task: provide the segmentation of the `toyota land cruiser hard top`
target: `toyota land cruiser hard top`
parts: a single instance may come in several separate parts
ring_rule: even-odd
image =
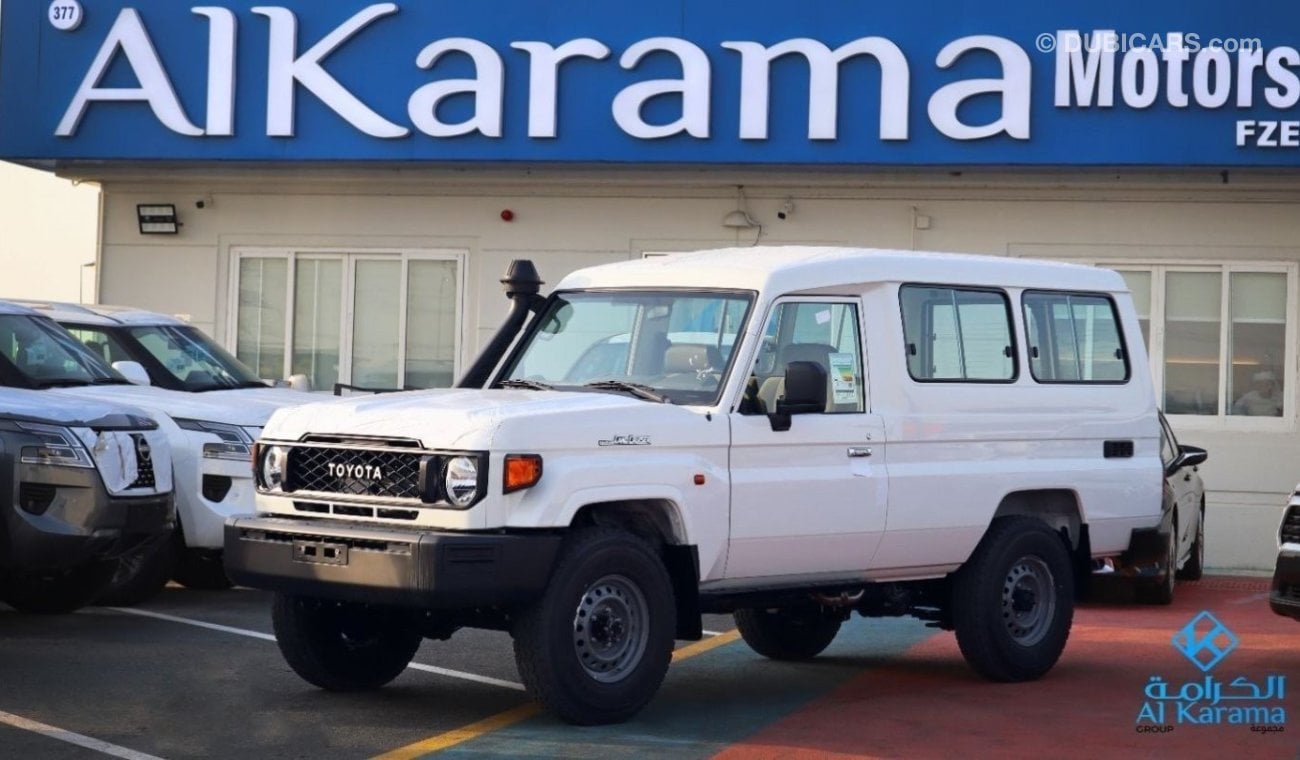
[[[569,275],[547,299],[532,264],[516,261],[503,283],[514,305],[504,325],[454,389],[364,397],[276,412],[255,448],[258,514],[226,523],[226,563],[234,581],[274,591],[273,624],[286,661],[306,680],[327,690],[379,687],[403,671],[423,637],[446,638],[463,626],[510,631],[519,672],[530,693],[561,718],[582,724],[624,721],[648,702],[665,676],[675,639],[699,639],[703,612],[733,612],[744,641],[765,657],[803,660],[824,650],[848,615],[911,615],[953,631],[972,668],[997,682],[1036,679],[1055,665],[1070,631],[1076,582],[1101,557],[1127,564],[1162,561],[1170,544],[1162,520],[1161,429],[1137,318],[1121,276],[1103,269],[1036,261],[911,252],[801,247],[706,251],[589,268]]]
[[[24,612],[63,613],[91,602],[109,585],[120,557],[143,546],[165,540],[174,526],[170,454],[165,437],[155,422],[131,407],[71,399],[35,391],[0,388],[0,600]]]

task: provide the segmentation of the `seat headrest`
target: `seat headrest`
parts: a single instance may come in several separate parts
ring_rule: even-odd
[[[836,348],[827,344],[809,343],[794,343],[784,347],[781,352],[781,363],[785,365],[798,361],[814,362],[825,368],[829,365],[829,355],[838,352]]]
[[[689,373],[709,369],[722,370],[721,354],[715,346],[703,344],[676,344],[669,347],[665,353],[663,371],[666,374]]]

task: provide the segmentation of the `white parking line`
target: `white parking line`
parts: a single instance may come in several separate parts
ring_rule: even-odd
[[[713,637],[723,635],[724,632],[708,630],[703,630],[702,633],[706,636]]]
[[[162,760],[156,756],[122,747],[114,744],[79,734],[5,712],[0,711],[0,722],[16,728],[43,735],[50,738],[79,746],[105,754],[129,760]]]
[[[101,609],[198,627],[216,631],[274,642],[276,638],[271,634],[160,613],[142,609],[113,607],[105,607]],[[480,675],[412,662],[408,668],[424,672],[506,688],[518,691],[525,691],[525,687],[519,683]]]

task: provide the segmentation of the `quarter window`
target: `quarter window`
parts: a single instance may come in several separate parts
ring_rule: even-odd
[[[1127,381],[1130,373],[1113,301],[1102,295],[1030,291],[1024,294],[1023,301],[1031,372],[1036,381],[1047,383],[1121,383]]]
[[[905,285],[900,290],[908,369],[912,378],[919,381],[964,382],[1010,382],[1016,378],[1017,372],[1009,302],[1005,293],[998,291],[915,285]]]

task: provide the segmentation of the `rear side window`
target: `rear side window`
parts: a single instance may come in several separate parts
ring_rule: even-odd
[[[906,285],[899,289],[909,373],[914,380],[936,382],[1012,382],[1017,375],[1010,304],[1006,294],[1000,291],[919,285]]]
[[[1043,383],[1123,383],[1129,379],[1129,367],[1114,303],[1107,295],[1097,294],[1026,291],[1023,296],[1023,303],[1031,372],[1036,381]]]

